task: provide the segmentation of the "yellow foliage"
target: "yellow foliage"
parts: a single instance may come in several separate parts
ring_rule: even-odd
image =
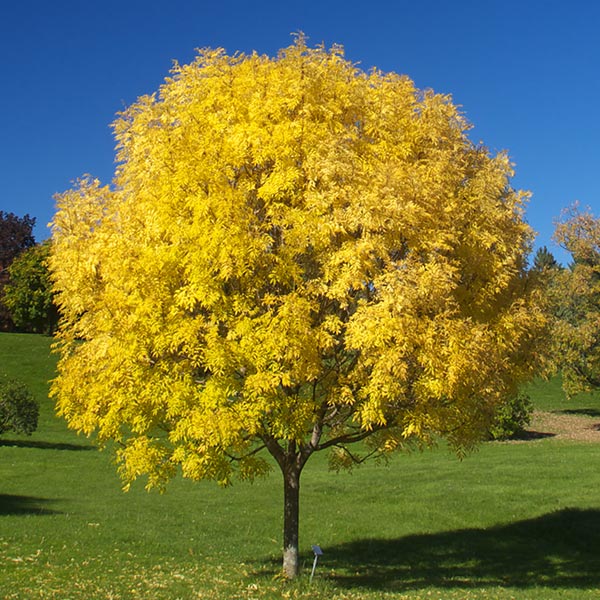
[[[568,269],[552,268],[545,275],[549,282],[549,292],[550,306],[555,316],[552,331],[552,343],[550,347],[551,361],[554,367],[562,372],[563,387],[568,396],[600,389],[600,294],[600,218],[595,216],[588,210],[582,210],[576,205],[566,211],[556,228],[555,239],[572,254],[573,261]]]
[[[309,48],[301,38],[274,58],[204,50],[190,65],[176,66],[157,94],[141,98],[115,121],[118,167],[110,188],[88,177],[57,198],[51,266],[63,318],[57,343],[61,356],[53,391],[60,412],[74,429],[125,442],[122,472],[127,482],[145,472],[158,485],[179,466],[185,476],[228,482],[238,461],[243,478],[266,470],[254,454],[263,443],[274,456],[290,448],[304,457],[321,448],[349,443],[373,434],[380,452],[403,447],[407,439],[430,440],[432,435],[446,435],[458,449],[476,442],[493,405],[533,372],[532,348],[544,320],[528,285],[524,265],[533,235],[521,216],[527,195],[510,188],[512,168],[505,154],[494,156],[468,139],[469,125],[448,96],[419,91],[408,78],[379,72],[365,73],[344,59],[342,49]]]

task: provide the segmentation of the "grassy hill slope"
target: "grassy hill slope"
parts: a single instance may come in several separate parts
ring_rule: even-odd
[[[325,598],[329,599],[432,598],[569,598],[574,599],[597,598],[600,585],[600,445],[547,437],[524,442],[486,444],[462,462],[443,449],[395,457],[388,465],[370,464],[352,473],[330,474],[323,457],[311,458],[302,479],[301,546],[304,552],[304,576],[292,584],[278,580],[281,538],[281,486],[279,473],[252,485],[240,484],[222,490],[213,484],[174,480],[165,495],[145,493],[142,482],[123,494],[110,451],[98,452],[92,440],[73,434],[55,415],[46,390],[56,368],[48,337],[0,333],[0,371],[24,380],[42,404],[39,430],[30,437],[5,435],[0,444],[0,597],[29,599],[176,598]],[[544,411],[579,410],[593,416],[600,403],[590,395],[565,406],[557,382],[535,384],[530,391],[535,404]],[[320,544],[324,551],[311,586],[307,580],[312,564],[311,544]]]

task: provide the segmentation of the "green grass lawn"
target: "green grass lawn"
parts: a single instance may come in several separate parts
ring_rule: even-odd
[[[596,417],[600,417],[600,394],[587,394],[583,393],[571,399],[566,399],[562,391],[560,378],[557,377],[549,381],[537,380],[529,385],[526,390],[534,402],[536,409],[547,411],[562,412],[568,414],[588,414]]]
[[[30,437],[5,434],[0,444],[0,598],[59,599],[327,598],[546,599],[600,598],[600,445],[547,439],[514,443],[488,443],[461,462],[444,449],[395,457],[388,466],[371,464],[350,473],[328,473],[324,457],[316,456],[308,463],[302,481],[301,547],[304,553],[304,574],[293,584],[279,579],[282,500],[280,477],[276,471],[267,479],[220,489],[213,484],[174,480],[165,494],[145,493],[142,482],[123,494],[110,453],[96,451],[92,441],[74,434],[55,416],[47,394],[47,383],[54,373],[54,357],[49,355],[50,339],[41,336],[0,334],[0,371],[24,380],[42,404],[39,429]],[[544,410],[571,411],[593,415],[600,407],[600,399],[587,396],[564,402],[557,381],[533,384],[529,391],[536,407]],[[320,544],[324,552],[311,585],[308,578],[312,564],[311,544]]]

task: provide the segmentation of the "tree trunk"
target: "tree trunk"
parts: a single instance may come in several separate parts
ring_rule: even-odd
[[[300,476],[301,470],[296,465],[290,466],[283,471],[284,493],[284,521],[283,544],[283,572],[285,577],[289,579],[294,579],[299,573],[299,504]]]

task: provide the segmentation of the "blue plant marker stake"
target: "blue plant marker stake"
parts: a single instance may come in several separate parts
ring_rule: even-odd
[[[312,570],[309,582],[312,583],[312,582],[315,572],[319,556],[323,555],[323,552],[319,545],[312,545],[312,549],[314,554],[314,558]]]

